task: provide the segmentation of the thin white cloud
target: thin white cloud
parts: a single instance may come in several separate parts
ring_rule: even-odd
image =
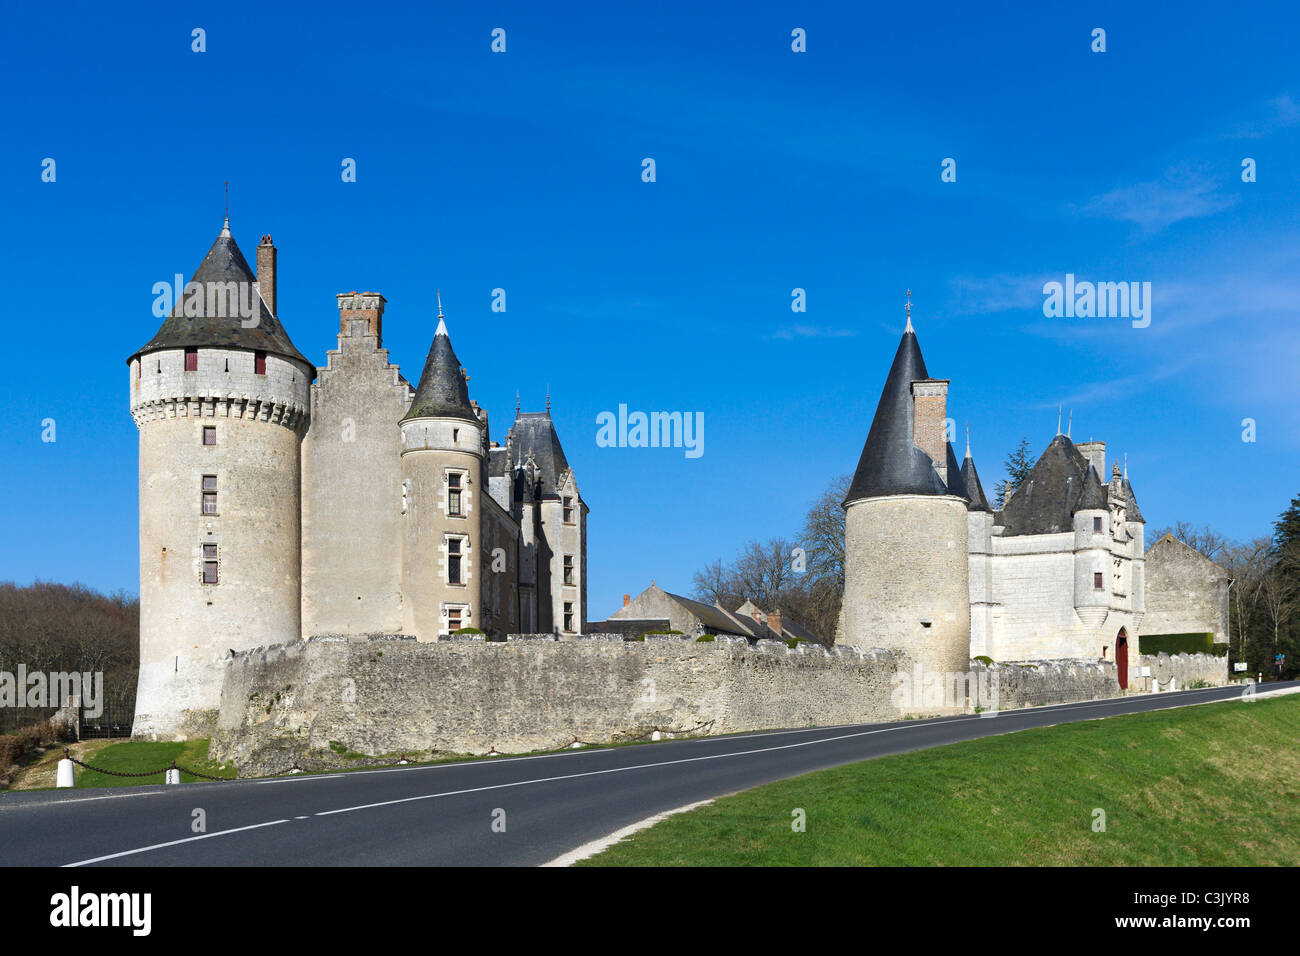
[[[853,330],[839,329],[826,327],[801,325],[796,325],[784,327],[773,333],[773,338],[787,340],[797,338],[828,338],[851,337],[857,334]]]
[[[1169,168],[1160,179],[1132,184],[1094,197],[1080,207],[1070,207],[1072,211],[1083,215],[1132,222],[1147,232],[1157,232],[1176,222],[1208,216],[1229,208],[1237,202],[1237,197],[1223,192],[1224,179],[1211,177],[1204,170],[1184,164]]]

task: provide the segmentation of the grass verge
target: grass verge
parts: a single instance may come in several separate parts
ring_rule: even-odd
[[[1041,728],[866,761],[765,785],[668,818],[578,865],[708,866],[1075,865],[1175,866],[1300,865],[1300,698],[1212,704]],[[806,832],[795,831],[796,809],[804,811]]]
[[[95,767],[122,773],[141,773],[168,769],[174,761],[179,766],[195,770],[206,775],[233,779],[236,772],[234,766],[217,764],[208,758],[209,739],[196,739],[182,742],[124,741],[107,746],[95,753],[92,759],[79,758]],[[75,769],[77,788],[129,786],[144,784],[160,784],[164,782],[164,773],[158,773],[145,777],[119,777],[79,767]],[[182,771],[181,782],[195,782],[201,779]]]

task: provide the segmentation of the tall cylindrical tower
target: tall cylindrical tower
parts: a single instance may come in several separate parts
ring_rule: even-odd
[[[300,443],[308,425],[309,389],[315,369],[296,349],[259,294],[257,281],[231,236],[228,221],[155,337],[129,359],[131,411],[139,430],[139,467],[141,643],[134,736],[155,739],[175,739],[207,733],[219,705],[225,658],[230,651],[300,639]],[[260,279],[274,285],[273,274]]]
[[[968,504],[959,472],[953,475],[945,435],[947,381],[929,378],[909,319],[881,396],[846,502],[845,578],[843,642],[861,647],[882,647],[900,653],[900,671],[912,712],[935,712],[964,709],[966,701],[950,699],[943,689],[953,686],[950,676],[969,671],[970,619]],[[946,699],[934,701],[935,691]]]
[[[405,508],[402,566],[403,617],[405,629],[422,641],[435,641],[463,627],[481,628],[483,581],[492,557],[482,553],[483,497],[488,489],[482,475],[487,446],[486,426],[469,400],[467,378],[452,348],[440,304],[438,326],[411,407],[401,421],[403,481]]]

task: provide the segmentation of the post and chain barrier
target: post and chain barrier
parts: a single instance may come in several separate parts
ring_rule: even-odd
[[[92,766],[72,757],[69,748],[64,748],[64,759],[87,770],[111,776],[126,778],[141,778],[159,775],[165,775],[172,771],[177,771],[199,778],[212,781],[224,781],[238,778],[236,770],[236,777],[222,777],[209,775],[183,767],[178,767],[174,759],[168,767],[153,771],[135,773],[115,771]],[[297,772],[304,772],[295,762],[291,767],[275,773],[264,775],[264,779]],[[394,766],[408,763],[406,755],[402,754],[397,761],[379,766]]]

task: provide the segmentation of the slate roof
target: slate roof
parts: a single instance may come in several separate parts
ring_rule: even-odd
[[[957,461],[952,443],[948,442],[946,446],[946,465],[948,480],[948,493],[966,499],[969,507],[970,501],[961,472],[962,467]]]
[[[845,504],[865,498],[902,494],[945,495],[949,492],[935,470],[929,456],[914,445],[912,382],[929,378],[915,333],[909,329],[902,337],[885,383]]]
[[[1125,477],[1122,482],[1122,488],[1128,499],[1128,507],[1127,520],[1131,522],[1146,523],[1139,508],[1129,479]]]
[[[1108,494],[1094,468],[1089,465],[1084,480],[1082,493],[1075,510],[1106,510],[1108,506]]]
[[[965,496],[969,502],[967,510],[990,512],[991,510],[981,484],[973,459],[968,453],[962,464],[960,474],[961,482],[965,490]]]
[[[237,314],[224,316],[207,315],[206,300],[202,316],[186,316],[184,306],[188,298],[182,294],[172,312],[163,322],[155,336],[128,359],[128,364],[138,356],[157,350],[199,347],[208,347],[262,351],[301,362],[314,370],[314,366],[296,349],[278,318],[272,315],[260,295],[255,295],[259,317],[256,325],[245,329],[243,318]],[[227,222],[190,280],[207,288],[207,283],[254,283],[255,276],[229,231]]]
[[[519,412],[509,432],[508,446],[510,450],[512,467],[522,466],[530,453],[536,466],[541,490],[540,497],[557,497],[560,476],[570,468],[549,412],[531,413]]]
[[[462,367],[453,350],[445,325],[441,317],[412,403],[402,421],[421,418],[455,418],[477,423],[478,419],[470,403],[467,384]]]
[[[1029,474],[1014,491],[1000,514],[1000,523],[1006,528],[1005,535],[1044,534],[1073,531],[1073,514],[1077,510],[1084,488],[1084,479],[1091,466],[1067,436],[1058,434],[1035,464]]]

